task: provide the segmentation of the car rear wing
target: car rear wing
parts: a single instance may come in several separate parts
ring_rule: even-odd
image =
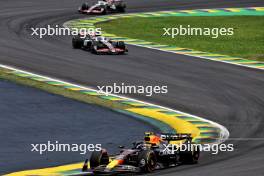
[[[186,139],[188,140],[192,140],[192,138],[191,134],[187,133],[178,133],[174,134],[170,133],[162,133],[160,136],[161,139],[165,141],[171,141],[182,140]]]

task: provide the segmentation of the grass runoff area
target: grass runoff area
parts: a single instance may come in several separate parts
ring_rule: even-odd
[[[264,16],[223,16],[219,17],[164,17],[136,18],[123,18],[103,23],[96,24],[97,27],[101,27],[103,31],[119,36],[137,39],[141,39],[146,41],[173,46],[193,49],[195,50],[214,53],[255,60],[264,61]],[[173,38],[169,35],[163,35],[165,31],[163,28],[179,28],[181,24],[185,28],[189,27],[194,28],[210,28],[211,30],[214,28],[233,28],[229,34],[233,31],[233,35],[220,35],[219,33],[218,37],[211,35],[188,35],[180,36],[178,35]]]

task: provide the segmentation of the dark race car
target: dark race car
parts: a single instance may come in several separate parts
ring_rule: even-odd
[[[170,152],[166,151],[168,144],[176,144],[172,146],[187,144],[188,145],[192,144],[192,138],[190,134],[170,134],[162,135],[166,138],[160,136],[153,133],[146,133],[145,136],[144,141],[138,142],[133,143],[133,147],[130,149],[124,149],[124,147],[119,147],[122,148],[120,152],[121,153],[111,156],[107,152],[104,148],[100,151],[94,151],[90,158],[90,169],[88,166],[88,159],[86,160],[82,169],[83,172],[90,172],[96,175],[116,175],[132,173],[149,173],[155,170],[160,169],[166,168],[179,165],[185,163],[189,163],[193,164],[198,162],[200,152],[199,148],[194,148],[191,150],[184,151]]]
[[[72,44],[73,48],[78,49],[82,49],[90,51],[95,54],[124,54],[129,51],[128,50],[124,42],[122,41],[115,41],[110,39],[106,37],[95,35],[83,35],[79,34],[79,35],[73,37],[72,42]]]
[[[110,13],[120,13],[125,12],[126,6],[126,4],[121,0],[106,0],[102,1],[98,1],[96,4],[90,6],[88,3],[83,3],[81,7],[79,7],[78,12],[84,14],[102,14],[102,15]]]

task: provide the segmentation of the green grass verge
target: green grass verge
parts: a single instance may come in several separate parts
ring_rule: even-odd
[[[101,28],[108,33],[117,35],[118,36],[144,40],[160,44],[188,48],[201,51],[227,55],[262,61],[264,61],[264,16],[230,16],[226,17],[222,16],[223,17],[162,17],[140,18],[139,17],[133,18],[123,18],[103,23],[96,24],[96,26]],[[177,36],[173,39],[167,36],[162,36],[164,32],[163,28],[168,28],[179,27],[179,25],[195,27],[204,28],[234,28],[234,36],[220,36],[215,39],[210,36]]]
[[[0,68],[0,81],[2,80],[6,80],[19,84],[35,88],[54,94],[60,95],[69,98],[86,103],[93,104],[104,107],[113,109],[117,108],[118,109],[125,109],[131,107],[128,105],[124,105],[120,103],[114,103],[111,101],[107,100],[103,100],[96,96],[91,96],[83,94],[77,91],[73,91],[62,87],[57,86],[34,80],[28,78],[24,78],[13,74],[8,70],[3,68]]]

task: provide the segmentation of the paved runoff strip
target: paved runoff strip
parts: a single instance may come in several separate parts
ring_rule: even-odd
[[[207,144],[221,143],[228,139],[229,133],[225,127],[212,121],[200,117],[165,107],[134,99],[112,94],[107,95],[103,93],[98,93],[97,90],[87,87],[44,76],[0,64],[0,66],[6,73],[20,77],[48,84],[48,85],[60,87],[66,90],[74,91],[87,96],[89,102],[112,109],[119,112],[124,113],[148,122],[157,127],[163,132],[182,133],[191,133],[195,143]],[[75,175],[79,173],[83,163],[76,163],[62,166],[33,170],[23,171],[7,174],[9,176],[23,176],[36,175],[40,176],[49,175]]]
[[[181,16],[238,16],[243,15],[264,16],[264,7],[249,7],[247,8],[227,8],[209,9],[187,10],[165,11],[153,12],[139,13],[123,14],[103,16],[92,17],[85,19],[72,20],[65,23],[64,26],[71,28],[94,28],[97,23],[109,21],[122,18],[127,18],[140,17],[144,18],[153,17],[158,17]],[[189,56],[216,61],[230,64],[252,68],[264,70],[264,62],[249,60],[246,59],[219,54],[205,52],[193,50],[194,49],[184,48],[173,46],[163,45],[152,42],[145,41],[140,39],[135,39],[124,37],[119,36],[112,34],[107,33],[103,30],[103,36],[110,37],[114,40],[123,40],[128,44],[162,51],[186,55]]]

